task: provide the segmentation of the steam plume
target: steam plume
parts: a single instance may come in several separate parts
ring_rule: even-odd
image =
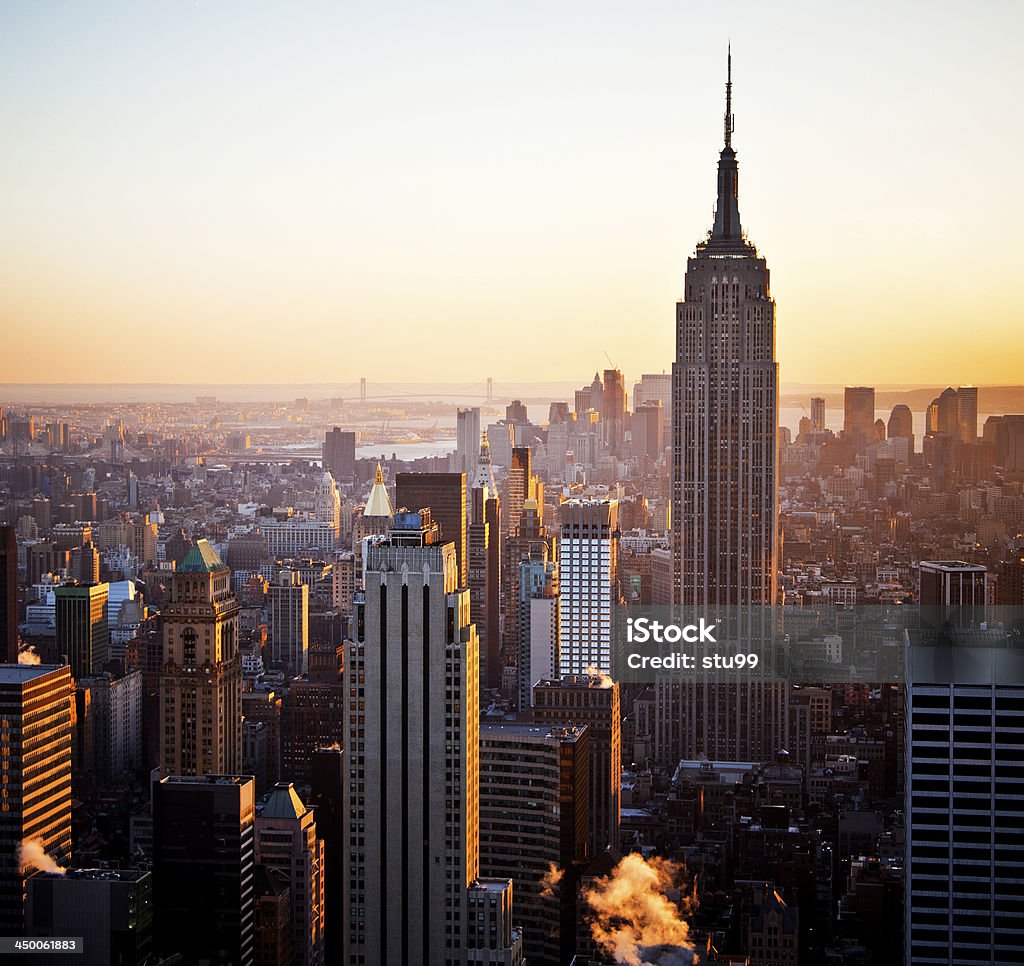
[[[26,875],[33,871],[37,871],[65,875],[65,870],[56,863],[45,851],[42,845],[36,840],[22,840],[17,850],[20,875]]]
[[[594,666],[588,666],[585,670],[584,675],[600,679],[597,687],[602,688],[611,688],[614,684],[614,680],[608,675],[600,671]]]
[[[556,863],[551,862],[547,871],[541,879],[541,896],[546,897],[550,897],[554,896],[554,889],[561,881],[564,875],[564,870],[559,867]]]
[[[24,665],[41,665],[41,658],[33,646],[28,646],[19,651],[18,656],[18,663]]]
[[[657,857],[646,860],[638,854],[630,854],[623,858],[609,876],[598,878],[593,887],[584,891],[584,898],[593,913],[590,923],[592,936],[600,948],[613,956],[616,963],[628,966],[674,966],[695,961],[694,948],[689,941],[689,926],[680,914],[692,908],[689,901],[684,902],[682,909],[665,895],[666,891],[679,888],[682,870],[679,865]]]

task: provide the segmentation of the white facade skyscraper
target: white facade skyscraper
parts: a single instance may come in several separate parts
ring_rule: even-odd
[[[481,420],[480,411],[478,407],[457,410],[456,440],[457,444],[455,472],[465,472],[468,480],[476,469],[481,436]]]
[[[616,500],[581,500],[569,500],[561,506],[559,546],[559,674],[612,673],[613,612],[618,600],[618,504]]]
[[[325,471],[318,484],[315,499],[315,516],[318,522],[328,523],[332,526],[336,540],[340,532],[341,510],[341,500],[339,491],[334,478],[329,471]]]
[[[469,915],[479,864],[479,644],[470,616],[470,592],[461,586],[454,542],[442,543],[428,513],[398,512],[388,536],[366,547],[365,596],[356,602],[355,639],[346,646],[345,709],[348,776],[344,796],[343,854],[348,862],[343,933],[346,964],[402,963],[411,966],[464,966],[471,942]],[[485,883],[480,887],[507,903],[512,884]],[[497,935],[510,932],[506,921]]]

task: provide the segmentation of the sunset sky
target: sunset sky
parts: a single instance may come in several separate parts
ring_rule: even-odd
[[[783,383],[1024,383],[1021,280],[1024,257],[1024,113],[1019,109],[1024,3],[754,3],[280,3],[126,0],[122,3],[5,3],[0,11],[0,332],[0,382],[351,382],[357,379],[437,381],[583,379],[612,358],[628,377],[669,368],[685,258],[711,225],[722,123],[726,41],[732,37],[741,212],[747,233],[768,259],[778,311],[777,351]]]

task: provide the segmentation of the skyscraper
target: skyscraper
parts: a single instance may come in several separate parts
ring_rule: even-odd
[[[559,599],[557,562],[548,559],[546,546],[541,544],[530,556],[519,561],[518,598],[516,610],[518,627],[516,660],[518,687],[517,705],[521,711],[532,705],[532,686],[539,681],[555,677],[559,671]]]
[[[470,620],[469,594],[460,580],[455,544],[438,540],[438,529],[425,514],[398,512],[388,538],[367,548],[365,598],[356,604],[357,638],[348,645],[345,664],[345,718],[350,724],[345,744],[348,763],[344,813],[349,892],[343,924],[346,962],[370,964],[392,962],[424,966],[462,963],[468,923],[468,889],[478,872],[479,716],[479,653],[476,632]]]
[[[621,793],[621,719],[619,685],[602,675],[567,675],[559,678],[537,682],[534,687],[533,719],[537,724],[587,726],[589,766],[589,851],[592,858],[608,848],[618,849]]]
[[[268,639],[271,665],[284,668],[289,675],[298,675],[306,672],[308,665],[309,627],[309,587],[303,582],[298,572],[285,568],[278,573],[267,591]]]
[[[65,585],[57,587],[55,591],[56,643],[59,653],[65,655],[71,667],[73,677],[77,679],[100,673],[109,656],[108,584],[91,583],[78,585]]]
[[[500,689],[502,672],[500,599],[501,579],[501,507],[490,458],[487,434],[483,433],[469,501],[470,520],[468,528],[468,582],[471,604],[471,618],[477,628],[481,654],[481,686],[486,689]]]
[[[160,764],[163,775],[192,776],[235,773],[241,766],[241,664],[238,635],[239,604],[230,588],[230,571],[206,540],[200,539],[193,545],[172,577],[171,600],[163,610],[163,664],[160,676]]]
[[[19,866],[19,851],[23,843],[31,843],[53,861],[64,866],[71,858],[71,746],[72,682],[69,666],[0,664],[0,746],[3,750],[0,789],[0,935],[15,936],[23,934],[25,874]]]
[[[346,866],[343,859],[344,837],[343,824],[348,823],[343,811],[344,785],[346,778],[344,771],[345,757],[339,746],[318,749],[313,753],[310,771],[311,801],[318,824],[318,834],[323,838],[325,855],[324,900],[327,922],[325,942],[325,960],[328,966],[341,963],[343,945],[342,926],[344,911]]]
[[[906,404],[898,404],[892,408],[887,426],[887,435],[889,439],[903,438],[908,440],[908,453],[913,455],[914,447],[913,414]]]
[[[330,472],[324,471],[318,483],[314,503],[316,520],[320,523],[329,524],[333,533],[333,540],[329,549],[333,549],[340,532],[341,500],[336,481]]]
[[[612,648],[614,610],[618,603],[618,503],[614,500],[570,500],[562,505],[559,550],[559,674],[611,673],[613,662]]]
[[[1024,878],[1024,853],[1020,848],[1024,823],[1024,802],[1018,782],[1024,747],[1021,717],[1024,706],[1024,663],[1021,652],[998,630],[959,631],[957,645],[929,640],[926,631],[907,648],[905,759],[906,763],[906,847],[904,961],[907,966],[1024,963],[1024,933],[1020,929],[1021,883]]]
[[[532,469],[532,448],[528,447],[516,447],[512,450],[511,465],[509,469],[507,492],[507,534],[513,537],[517,534],[525,502],[530,499],[536,502],[539,515],[543,518],[543,486]]]
[[[355,476],[355,455],[356,433],[343,431],[335,427],[326,433],[323,449],[323,466],[325,470],[329,471],[335,480],[345,484],[351,483]]]
[[[813,397],[811,401],[810,417],[812,431],[816,433],[821,433],[825,431],[826,425],[826,416],[825,399],[821,397]]]
[[[295,966],[320,966],[324,963],[326,914],[324,888],[325,865],[324,842],[317,835],[317,826],[313,810],[306,807],[289,781],[276,784],[263,806],[257,812],[255,822],[255,857],[258,864],[284,872],[290,884],[292,945],[295,955]]]
[[[962,386],[957,391],[957,406],[958,436],[961,443],[971,444],[976,441],[978,433],[978,387]]]
[[[455,471],[467,473],[467,479],[475,470],[481,435],[481,416],[479,407],[457,409],[456,435],[457,439],[456,462]]]
[[[156,913],[156,949],[163,955],[181,954],[186,962],[205,962],[251,966],[254,956],[254,793],[254,782],[251,776],[210,775],[203,777],[168,776],[153,786],[154,890]]]
[[[589,753],[587,727],[500,723],[480,726],[480,863],[483,874],[514,880],[514,921],[524,929],[524,943],[531,965],[558,966],[569,961],[575,952],[575,907],[577,875],[588,855]],[[553,883],[552,868],[559,879]]]
[[[17,664],[19,647],[17,594],[18,586],[18,561],[17,542],[14,527],[0,525],[0,661]]]
[[[626,402],[626,394],[622,371],[613,368],[604,370],[604,381],[601,408],[601,416],[602,430],[605,444],[615,453],[619,451],[622,443],[625,424]]]
[[[738,207],[738,166],[731,139],[734,129],[730,54],[727,80],[723,146],[718,166],[718,195],[713,227],[687,262],[683,301],[677,304],[677,353],[673,371],[673,436],[672,531],[674,602],[682,607],[740,605],[770,607],[776,602],[778,559],[778,369],[775,359],[775,304],[770,295],[768,264],[742,232]],[[704,721],[715,747],[729,747],[732,760],[760,760],[780,746],[785,736],[786,689],[784,683],[743,682],[727,685],[660,677],[656,689],[657,717],[677,729],[668,757],[696,757],[693,744],[699,740],[691,722]],[[737,633],[742,638],[761,633],[770,620],[766,615]]]
[[[453,542],[456,552],[460,587],[466,587],[468,574],[466,473],[399,473],[396,477],[396,505],[413,512],[429,507],[431,520],[439,526],[441,539]]]
[[[505,656],[504,663],[514,663],[522,669],[523,648],[526,640],[522,637],[523,627],[519,615],[521,564],[525,561],[538,560],[555,564],[557,557],[557,541],[546,533],[536,500],[526,500],[517,533],[505,539],[501,574],[502,582],[501,598],[503,607],[502,643]],[[526,696],[520,695],[520,708],[526,708],[530,703]],[[557,653],[557,636],[554,647]]]
[[[777,365],[775,361],[775,305],[770,295],[768,265],[742,232],[738,208],[737,161],[731,142],[734,125],[731,109],[731,56],[725,119],[725,142],[718,165],[718,196],[714,226],[687,263],[683,301],[677,304],[677,353],[673,373],[673,416],[674,452],[672,530],[678,603],[688,606],[699,604],[771,604],[775,599],[777,560]]]
[[[874,413],[875,403],[875,391],[873,387],[846,387],[844,393],[844,421],[843,432],[845,436],[856,442],[873,441],[875,417]]]

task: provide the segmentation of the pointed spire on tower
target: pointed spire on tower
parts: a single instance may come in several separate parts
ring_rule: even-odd
[[[726,104],[726,109],[724,117],[724,146],[731,149],[731,139],[734,128],[734,116],[732,112],[731,53],[731,39],[728,44],[727,63]]]
[[[379,461],[376,468],[374,483],[366,502],[363,513],[364,517],[390,518],[395,514],[385,486],[383,472]]]
[[[718,169],[718,190],[714,224],[707,243],[718,251],[742,253],[749,247],[743,237],[738,207],[738,168],[735,151],[732,146],[732,137],[735,127],[734,116],[732,112],[731,49],[731,41],[727,49],[726,108],[724,118],[724,145],[720,153]]]
[[[475,477],[471,488],[474,489],[486,487],[490,497],[496,496],[498,492],[491,459],[488,436],[486,429],[481,432],[481,444]]]

